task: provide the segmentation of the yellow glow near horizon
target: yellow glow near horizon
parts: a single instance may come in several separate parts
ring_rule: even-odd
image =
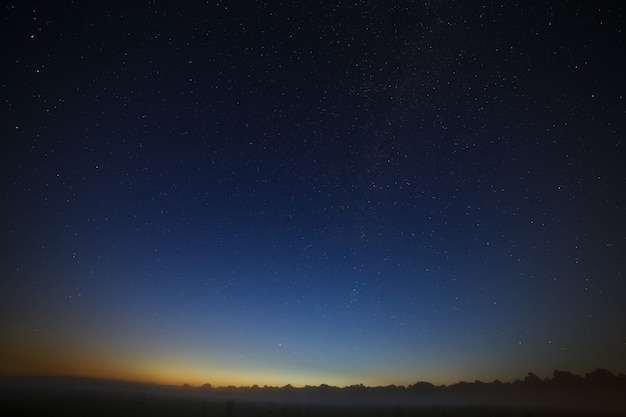
[[[360,383],[367,385],[385,385],[385,382],[370,377],[359,381],[337,374],[333,375],[319,371],[284,368],[279,369],[257,364],[236,363],[232,364],[218,361],[199,361],[193,358],[170,357],[145,353],[137,353],[120,355],[115,352],[100,353],[75,350],[53,349],[49,346],[44,351],[33,348],[3,349],[3,357],[10,359],[0,363],[0,373],[6,375],[74,376],[122,380],[169,385],[180,385],[187,384],[198,387],[208,383],[213,387],[228,386],[283,386],[289,384],[295,387],[324,384],[342,386]]]
[[[218,353],[201,355],[192,351],[148,349],[125,349],[108,346],[86,346],[82,345],[58,346],[48,342],[44,349],[30,345],[2,346],[0,353],[5,360],[0,362],[0,374],[11,375],[29,375],[74,376],[121,380],[168,385],[189,385],[198,387],[209,383],[212,387],[231,386],[283,386],[289,384],[295,387],[314,386],[325,384],[341,387],[356,384],[372,386],[397,385],[408,385],[417,382],[416,378],[410,379],[399,370],[386,369],[387,374],[375,370],[356,372],[329,366],[323,368],[295,362],[268,362],[244,357],[236,360],[231,356]],[[437,373],[432,369],[425,369],[420,379],[438,385],[459,382],[450,371]]]

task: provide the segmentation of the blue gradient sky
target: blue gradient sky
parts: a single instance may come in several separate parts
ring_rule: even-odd
[[[556,368],[582,374],[599,367],[626,373],[626,319],[624,257],[626,251],[624,141],[626,126],[624,36],[624,9],[620,2],[564,5],[524,2],[520,5],[443,1],[395,6],[393,2],[312,5],[168,4],[161,2],[97,5],[86,2],[10,4],[3,15],[2,115],[2,218],[0,264],[0,372],[7,374],[71,374],[170,383],[227,385],[410,384],[422,380],[444,385],[461,380],[513,380],[531,371],[546,377]]]

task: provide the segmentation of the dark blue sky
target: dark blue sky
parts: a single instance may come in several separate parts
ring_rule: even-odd
[[[362,2],[338,4],[113,2],[77,2],[8,3],[2,11],[2,249],[0,255],[1,373],[75,374],[172,383],[253,384],[407,384],[422,380],[445,384],[461,380],[510,380],[532,371],[547,377],[555,368],[585,373],[598,367],[626,373],[625,187],[626,74],[624,8],[620,2],[580,3]]]

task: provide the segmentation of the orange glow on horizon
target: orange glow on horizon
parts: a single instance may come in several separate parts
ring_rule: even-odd
[[[208,383],[215,388],[230,386],[243,387],[255,385],[281,387],[289,384],[294,387],[315,386],[325,384],[341,387],[358,384],[369,386],[402,385],[406,386],[414,383],[418,380],[394,380],[389,375],[385,376],[373,374],[350,375],[306,368],[298,368],[294,366],[282,368],[272,365],[243,362],[232,363],[218,358],[200,360],[192,355],[167,355],[162,352],[127,352],[107,350],[103,348],[88,350],[75,347],[70,349],[47,345],[45,351],[28,346],[4,347],[0,352],[6,360],[0,363],[0,374],[16,376],[68,376],[118,380],[134,382],[181,386],[185,384],[198,388]],[[459,381],[451,378],[434,380],[425,376],[419,380],[426,380],[436,385],[448,385]]]

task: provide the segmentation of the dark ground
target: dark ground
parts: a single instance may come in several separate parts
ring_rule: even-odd
[[[344,392],[334,395],[330,392],[323,393],[298,389],[279,389],[237,390],[163,386],[77,378],[5,378],[0,381],[0,415],[9,416],[285,416],[423,416],[446,416],[450,417],[463,416],[626,416],[626,409],[616,401],[600,402],[580,401],[580,396],[567,401],[562,397],[551,402],[540,396],[528,397],[495,396],[490,398],[483,395],[416,395],[412,393],[397,395],[370,390],[367,395]]]

